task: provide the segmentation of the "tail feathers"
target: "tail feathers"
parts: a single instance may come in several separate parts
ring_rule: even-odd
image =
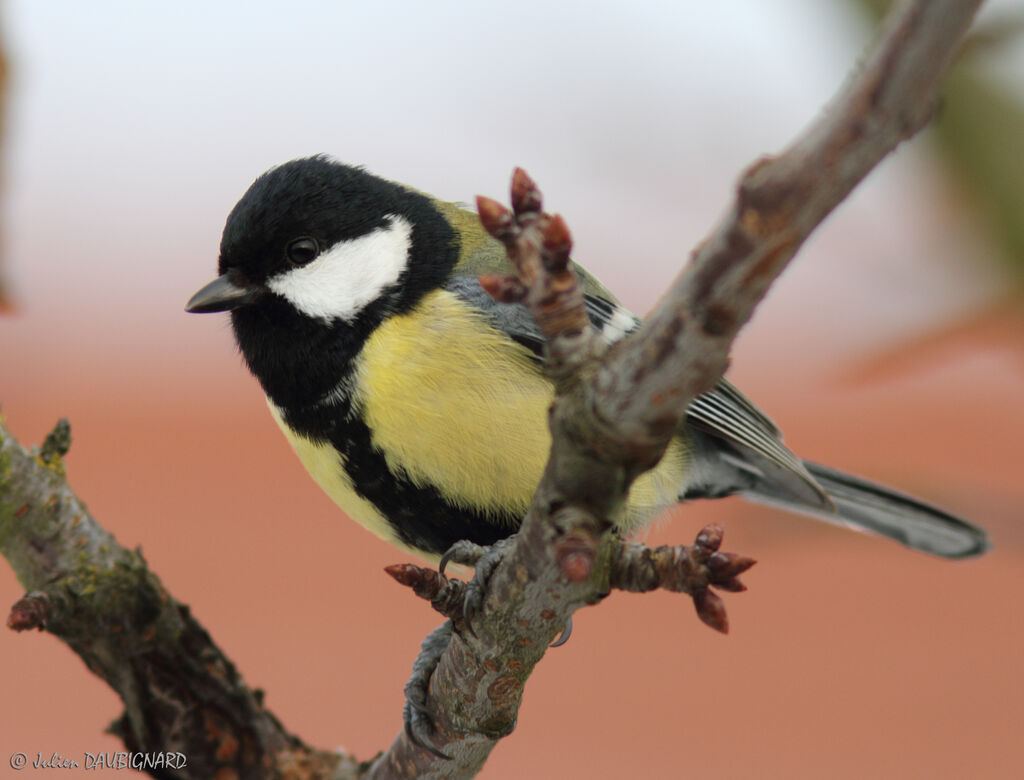
[[[890,489],[809,461],[804,461],[805,468],[835,504],[835,511],[795,501],[791,497],[760,490],[761,484],[743,493],[747,499],[775,505],[858,530],[873,532],[895,540],[911,548],[948,558],[963,558],[981,554],[990,547],[986,533],[974,525],[918,500]]]

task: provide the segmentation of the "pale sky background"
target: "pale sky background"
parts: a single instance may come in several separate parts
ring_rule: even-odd
[[[762,154],[780,148],[820,110],[866,42],[867,26],[845,3],[804,0],[692,2],[522,2],[515,4],[432,2],[178,2],[171,4],[16,0],[5,7],[5,35],[13,63],[3,199],[8,275],[21,307],[95,321],[95,327],[56,334],[47,349],[81,353],[74,339],[89,337],[122,353],[180,341],[184,329],[206,329],[210,322],[181,316],[183,301],[213,274],[222,220],[252,179],[269,166],[299,156],[322,151],[445,198],[470,202],[477,192],[503,197],[512,167],[521,164],[541,183],[551,209],[565,214],[576,239],[576,256],[640,312],[645,311],[724,208],[739,170]],[[963,255],[976,253],[955,221],[938,234],[931,223],[946,194],[925,165],[928,147],[918,143],[885,164],[813,239],[754,321],[765,332],[791,316],[814,318],[791,324],[784,349],[802,348],[802,331],[827,329],[840,346],[873,346],[894,328],[921,328],[989,294],[991,279],[963,266]],[[866,287],[883,289],[869,323],[860,315],[857,291]],[[1023,46],[993,63],[1009,74],[1024,73]],[[989,4],[986,17],[1020,5],[1009,0]]]

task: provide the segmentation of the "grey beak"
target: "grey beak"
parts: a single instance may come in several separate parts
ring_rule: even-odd
[[[186,305],[185,310],[190,313],[208,313],[228,311],[246,304],[252,299],[256,292],[253,288],[240,287],[228,279],[227,275],[222,275],[204,286],[192,296]]]

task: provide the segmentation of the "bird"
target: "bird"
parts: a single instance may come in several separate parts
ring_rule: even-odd
[[[185,307],[191,313],[228,312],[241,357],[264,391],[270,412],[308,473],[349,517],[401,549],[435,563],[459,541],[488,547],[515,534],[538,483],[551,445],[546,413],[555,393],[543,367],[544,337],[523,304],[497,302],[481,287],[480,275],[514,273],[502,245],[486,233],[476,213],[323,154],[285,162],[258,176],[229,213],[221,238],[217,277],[194,294]],[[989,542],[983,529],[914,497],[797,456],[785,445],[779,428],[725,378],[692,402],[659,463],[635,481],[615,528],[625,537],[638,533],[663,509],[679,502],[735,495],[897,541],[911,548],[945,558],[965,558],[985,552]],[[608,342],[630,337],[643,323],[591,274],[574,262],[593,329]]]

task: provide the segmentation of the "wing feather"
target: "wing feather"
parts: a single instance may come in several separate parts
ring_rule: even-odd
[[[804,466],[802,461],[783,444],[781,432],[775,424],[727,380],[722,379],[712,390],[696,398],[688,409],[685,424],[738,446],[738,452],[751,451],[797,477],[827,504],[828,498]],[[511,273],[512,269],[500,244],[486,236],[474,213],[458,209],[459,228],[469,235],[464,238],[463,256],[446,288],[477,309],[498,330],[530,350],[539,365],[543,357],[544,337],[526,308],[522,305],[495,302],[478,284],[477,275],[485,273]],[[619,303],[612,294],[591,275],[574,263],[585,289],[585,307],[594,327],[607,341],[613,342],[633,332],[642,325],[642,321]],[[444,204],[446,213],[457,209],[453,204]]]

